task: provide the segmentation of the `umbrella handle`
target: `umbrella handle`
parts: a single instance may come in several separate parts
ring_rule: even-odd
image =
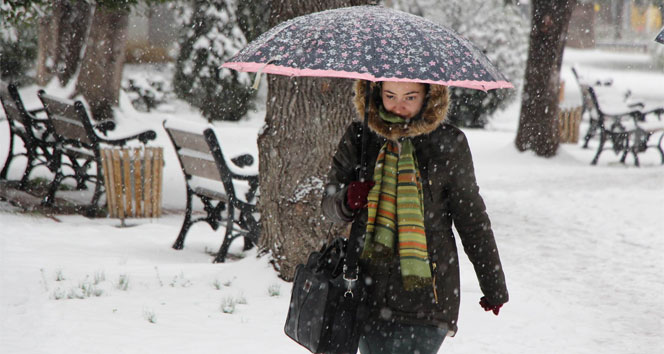
[[[365,94],[364,119],[363,124],[361,146],[361,158],[360,169],[358,172],[358,179],[363,182],[368,179],[367,158],[368,132],[368,124],[370,104],[371,90],[371,82],[366,79]]]

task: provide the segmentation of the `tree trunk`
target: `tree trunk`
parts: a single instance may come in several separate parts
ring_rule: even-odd
[[[559,110],[558,104],[559,82],[559,77],[566,37],[567,28],[573,10],[576,5],[576,0],[562,1],[534,0],[532,4],[532,25],[530,37],[530,44],[524,82],[524,86],[519,125],[515,144],[520,151],[534,150],[537,155],[547,157],[554,156],[559,145],[557,125],[556,121]]]
[[[45,86],[51,79],[54,75],[54,69],[56,45],[55,34],[52,29],[55,21],[52,14],[50,15],[39,19],[38,49],[37,62],[37,83],[41,86]]]
[[[58,78],[61,86],[66,86],[78,69],[81,59],[81,51],[85,42],[91,16],[90,5],[84,1],[56,0],[53,4],[53,13],[39,22],[39,42],[37,76],[39,84],[44,86],[55,74]]]
[[[90,32],[83,61],[76,85],[76,94],[82,94],[90,106],[94,120],[113,119],[112,106],[117,106],[118,102],[126,49],[129,11],[125,9],[109,9],[99,6],[94,11]]]
[[[261,214],[262,230],[260,248],[271,251],[274,266],[278,269],[282,278],[289,280],[293,278],[295,266],[305,261],[309,253],[327,240],[331,223],[324,220],[320,210],[323,187],[336,146],[346,127],[356,116],[352,102],[352,80],[320,78],[291,78],[274,75],[269,77],[269,89],[264,129],[258,138],[261,194],[259,208]],[[368,1],[343,1],[309,2],[289,0],[271,3],[270,26],[275,25],[290,18],[327,9],[364,4]],[[333,228],[333,233],[341,231]]]
[[[55,17],[59,19],[58,43],[56,52],[57,64],[55,70],[62,87],[67,85],[77,71],[79,67],[81,56],[81,51],[85,43],[87,33],[89,28],[91,16],[91,9],[89,4],[84,1],[59,1],[58,6],[54,7]]]

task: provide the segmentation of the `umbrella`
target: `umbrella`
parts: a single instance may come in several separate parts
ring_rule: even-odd
[[[383,81],[417,82],[484,90],[513,87],[481,51],[469,41],[448,28],[415,15],[374,5],[333,9],[297,17],[275,26],[250,43],[221,66],[239,71],[265,73],[294,76],[329,77]],[[358,176],[363,181],[367,175],[366,157],[368,110],[365,110],[364,125],[362,140],[361,167]],[[365,106],[369,107],[370,85],[366,85]]]
[[[334,9],[297,17],[273,27],[250,43],[222,66],[240,71],[266,73],[294,76],[334,77],[378,81],[398,81],[426,83],[486,90],[500,88],[513,88],[512,84],[501,74],[483,53],[470,42],[450,29],[418,16],[380,6],[371,5]]]
[[[664,44],[664,26],[656,37],[655,40],[655,41],[659,43]]]

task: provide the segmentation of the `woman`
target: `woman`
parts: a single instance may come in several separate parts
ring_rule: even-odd
[[[361,329],[360,350],[361,354],[392,353],[436,353],[445,337],[456,334],[460,299],[459,260],[452,229],[454,223],[466,253],[473,264],[483,293],[479,305],[497,315],[508,298],[504,275],[489,220],[476,182],[470,150],[465,136],[460,130],[444,122],[449,103],[448,89],[444,86],[401,82],[371,83],[372,95],[369,108],[369,142],[367,146],[369,181],[357,181],[357,169],[360,163],[362,122],[351,123],[341,140],[333,160],[323,201],[323,214],[336,221],[353,221],[355,213],[367,213],[367,219],[365,242],[360,259],[361,273],[368,288],[368,317]],[[364,117],[366,81],[357,81],[355,87],[355,106],[360,117]]]

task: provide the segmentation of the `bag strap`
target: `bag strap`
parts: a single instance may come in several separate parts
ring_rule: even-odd
[[[343,278],[346,284],[347,289],[344,295],[346,297],[354,297],[353,291],[356,287],[356,283],[359,277],[359,268],[358,264],[361,247],[360,242],[360,238],[363,234],[365,229],[364,223],[360,223],[358,219],[362,216],[356,216],[356,220],[352,223],[349,239],[346,247],[345,262],[343,268]],[[357,213],[362,214],[366,215],[366,213]]]
[[[361,248],[360,239],[365,233],[367,212],[359,212],[355,214],[355,218],[352,224],[349,239],[346,248],[345,263],[343,269],[343,278],[347,286],[347,290],[344,295],[346,297],[354,297],[353,289],[355,289],[358,278],[359,269],[358,265]],[[368,176],[367,159],[368,131],[369,108],[371,93],[371,82],[367,80],[365,88],[365,102],[364,117],[362,129],[360,160],[360,169],[358,172],[358,180],[363,181],[367,180]]]

